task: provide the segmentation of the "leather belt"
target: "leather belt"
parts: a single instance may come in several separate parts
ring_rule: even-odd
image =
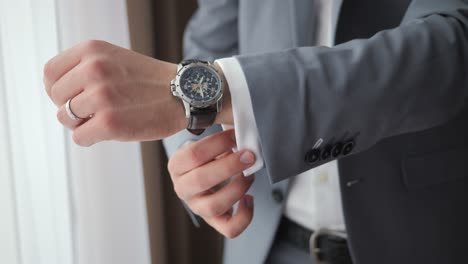
[[[297,248],[310,253],[315,259],[317,264],[352,264],[351,256],[348,247],[347,239],[345,233],[325,229],[321,229],[314,232],[284,217],[283,216],[276,235],[276,239],[287,241]]]

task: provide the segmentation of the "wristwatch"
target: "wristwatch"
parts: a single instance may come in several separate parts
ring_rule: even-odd
[[[196,135],[202,134],[206,128],[210,127],[214,122],[217,115],[222,110],[222,100],[224,89],[223,81],[219,73],[211,62],[196,60],[187,60],[181,62],[177,68],[177,74],[175,79],[171,81],[171,91],[173,95],[181,99],[185,111],[185,115],[189,120],[187,130]]]

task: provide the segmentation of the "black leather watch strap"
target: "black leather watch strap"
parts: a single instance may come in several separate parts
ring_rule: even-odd
[[[217,114],[216,108],[214,107],[209,107],[207,108],[196,108],[191,111],[191,114],[189,118],[189,122],[187,128],[188,131],[195,135],[199,135],[203,133],[205,129],[213,125],[214,122]]]
[[[185,60],[179,63],[183,66],[185,66],[192,63],[201,63],[208,64],[208,62],[207,61],[192,59],[187,59],[189,60]]]

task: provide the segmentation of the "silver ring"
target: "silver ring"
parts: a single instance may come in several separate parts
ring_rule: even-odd
[[[68,115],[72,120],[77,121],[81,121],[84,119],[82,118],[81,118],[75,115],[71,109],[70,104],[72,99],[70,99],[66,102],[65,107],[66,111]]]

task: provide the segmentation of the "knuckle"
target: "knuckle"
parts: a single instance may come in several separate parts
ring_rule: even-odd
[[[116,116],[113,112],[110,111],[106,113],[103,113],[101,120],[102,124],[102,127],[107,134],[111,134],[118,130],[118,120]]]
[[[80,146],[85,146],[83,140],[82,136],[79,133],[75,132],[74,131],[72,138],[75,144],[79,145]]]
[[[51,97],[51,88],[49,82],[45,76],[43,78],[43,84],[46,92],[49,97],[50,99]]]
[[[59,97],[57,93],[57,89],[54,89],[57,87],[52,86],[50,90],[50,98],[51,98],[53,102],[58,103],[60,98]]]
[[[53,74],[52,63],[53,62],[49,61],[44,65],[43,70],[44,81],[46,82],[50,80]]]
[[[85,70],[87,75],[92,79],[104,79],[109,76],[110,72],[109,68],[109,64],[105,59],[101,58],[96,58],[91,60],[90,60],[86,66]]]
[[[178,185],[176,182],[174,182],[173,187],[174,191],[179,198],[183,200],[185,200],[185,197],[181,187],[179,183]]]
[[[219,202],[214,201],[210,201],[204,206],[203,213],[204,216],[209,217],[209,218],[218,216],[223,214],[224,213],[223,206],[218,203]]]
[[[186,199],[188,200],[183,200],[185,203],[190,209],[193,213],[201,217],[205,217],[203,214],[203,209],[200,204],[199,199]]]
[[[235,238],[241,234],[242,230],[241,230],[237,227],[233,225],[228,225],[224,231],[224,235],[228,238],[231,239]]]
[[[98,40],[88,40],[83,43],[83,47],[86,52],[96,52],[102,49],[102,48],[106,43],[106,42]]]
[[[181,159],[179,157],[177,152],[175,155],[170,158],[167,164],[167,168],[170,175],[172,179],[176,179],[177,178],[181,175],[178,168],[179,168],[180,163]]]
[[[175,171],[176,166],[175,163],[174,158],[170,158],[167,165],[167,169],[171,177],[174,178],[176,169]]]
[[[199,144],[194,144],[187,149],[188,153],[188,159],[194,163],[195,164],[201,164],[203,161],[202,151],[199,150],[198,145]]]
[[[63,124],[65,121],[65,111],[62,109],[61,109],[58,111],[57,112],[56,116],[58,121]]]
[[[93,96],[91,96],[92,100],[101,108],[109,108],[112,104],[112,88],[110,85],[102,84],[95,89]]]
[[[196,170],[192,171],[190,176],[192,179],[193,189],[198,191],[201,192],[206,190],[212,187],[213,186],[210,186],[206,179],[207,177],[199,170]]]

